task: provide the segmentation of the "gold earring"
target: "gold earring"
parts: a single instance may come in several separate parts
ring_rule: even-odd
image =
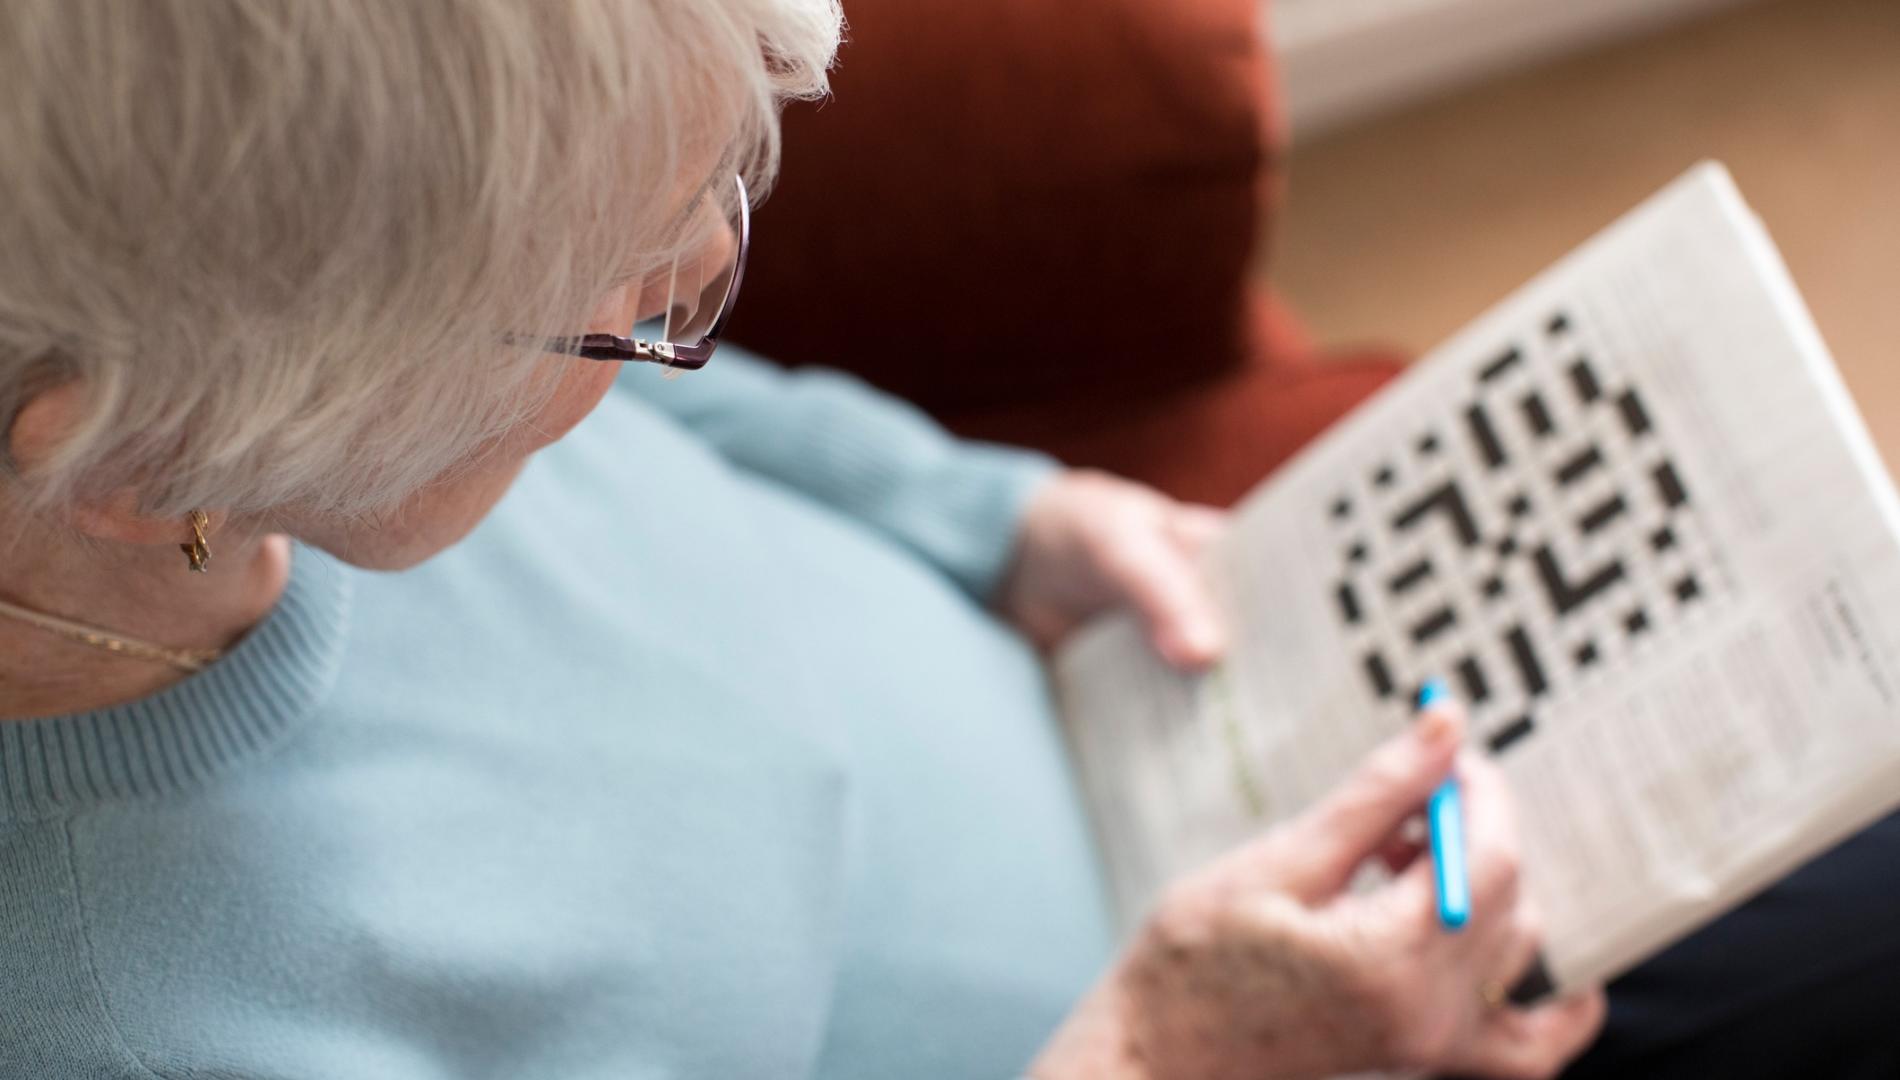
[[[206,533],[208,522],[207,515],[201,510],[195,509],[189,512],[188,518],[194,537],[192,542],[179,545],[181,549],[187,556],[189,561],[189,568],[192,572],[203,573],[207,572],[211,554]]]

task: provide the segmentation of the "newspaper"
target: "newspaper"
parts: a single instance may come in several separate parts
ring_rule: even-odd
[[[1773,245],[1720,164],[1699,166],[1489,312],[1339,424],[1245,500],[1206,563],[1233,633],[1230,657],[1206,676],[1177,675],[1153,656],[1130,617],[1108,618],[1081,633],[1054,661],[1064,717],[1125,921],[1132,926],[1163,884],[1314,802],[1411,715],[1410,698],[1424,678],[1443,676],[1471,709],[1473,740],[1500,762],[1520,806],[1527,886],[1547,917],[1546,967],[1559,988],[1622,973],[1900,803],[1900,500]]]

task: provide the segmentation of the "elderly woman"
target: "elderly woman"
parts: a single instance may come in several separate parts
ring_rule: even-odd
[[[1510,1076],[1549,1074],[1595,1031],[1600,996],[1503,1009],[1476,993],[1528,964],[1536,933],[1514,887],[1508,805],[1488,770],[1469,764],[1476,909],[1470,933],[1440,934],[1422,868],[1349,898],[1343,886],[1453,766],[1460,719],[1442,711],[1382,750],[1329,803],[1175,889],[1116,959],[1101,884],[1033,649],[1111,606],[1134,605],[1174,662],[1207,663],[1221,646],[1192,558],[1218,517],[1102,476],[1067,474],[1028,454],[954,442],[908,409],[833,374],[788,375],[722,346],[706,370],[668,381],[651,365],[705,366],[742,273],[749,197],[771,178],[781,99],[821,93],[840,23],[830,0],[144,0],[13,0],[0,15],[0,536],[0,1071],[9,1077],[501,1077],[762,1076],[1314,1077],[1392,1064]]]

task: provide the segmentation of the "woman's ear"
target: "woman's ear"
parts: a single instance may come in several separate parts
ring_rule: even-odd
[[[137,491],[124,487],[104,495],[90,495],[59,510],[56,517],[76,532],[96,539],[135,545],[179,544],[192,541],[191,525],[180,517],[154,517],[140,511]],[[31,473],[34,464],[48,457],[77,418],[83,404],[84,387],[79,380],[68,380],[34,392],[19,409],[6,433],[6,451],[21,471]],[[210,515],[215,528],[221,515]]]

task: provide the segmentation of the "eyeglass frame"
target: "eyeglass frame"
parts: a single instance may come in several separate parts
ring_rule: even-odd
[[[541,346],[549,351],[599,361],[629,361],[650,362],[681,370],[697,370],[704,367],[713,354],[729,319],[743,282],[750,241],[750,219],[749,194],[741,176],[735,173],[733,180],[738,192],[737,248],[733,270],[717,315],[697,343],[685,345],[660,340],[654,341],[606,333],[590,333],[575,337],[550,339]]]

